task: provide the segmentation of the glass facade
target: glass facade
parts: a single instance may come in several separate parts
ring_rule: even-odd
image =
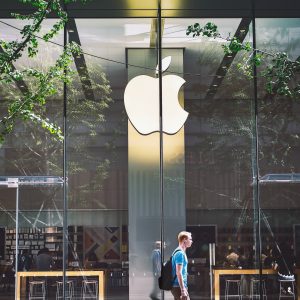
[[[286,51],[293,60],[300,56],[300,18],[187,18],[178,10],[176,17],[149,18],[146,11],[134,17],[111,18],[70,18],[66,33],[67,40],[81,43],[84,54],[74,56],[72,81],[64,92],[63,83],[58,83],[59,93],[47,101],[44,113],[62,127],[64,100],[67,105],[65,135],[66,149],[36,124],[19,122],[13,133],[8,136],[0,149],[0,255],[1,261],[0,270],[0,300],[13,299],[28,299],[29,294],[40,293],[47,299],[56,299],[64,291],[66,300],[71,293],[76,300],[96,294],[96,299],[153,299],[172,299],[170,292],[157,291],[157,274],[153,274],[152,254],[159,240],[163,243],[163,261],[169,257],[177,245],[177,234],[183,230],[191,231],[194,243],[187,253],[189,261],[189,293],[191,299],[220,299],[227,292],[239,292],[226,287],[229,280],[239,280],[241,297],[251,297],[251,293],[263,294],[265,285],[268,298],[277,298],[279,291],[277,273],[271,268],[276,249],[289,249],[300,265],[300,223],[298,199],[300,192],[300,169],[298,153],[300,143],[299,104],[296,100],[267,94],[263,77],[259,75],[265,65],[258,66],[257,75],[250,79],[243,75],[237,65],[244,62],[241,54],[226,55],[221,47],[223,40],[186,36],[186,27],[197,22],[204,24],[210,21],[216,24],[224,37],[230,33],[266,52]],[[50,66],[62,51],[64,36],[63,32],[54,39],[58,45],[41,42],[40,54],[33,59],[23,56],[14,66],[18,69],[32,65],[43,70]],[[26,81],[10,86],[1,86],[0,116],[4,115],[7,104],[12,97],[21,97],[26,90],[34,87],[34,82]],[[165,98],[175,96],[176,107],[162,106],[162,124],[151,108],[160,102],[159,85]],[[20,31],[0,22],[0,37],[7,40],[17,40]],[[156,72],[159,55],[163,58],[171,56],[170,66],[160,79]],[[125,109],[124,100],[130,82],[133,86],[134,108]],[[161,132],[168,126],[167,121],[181,129],[171,134]],[[1,20],[18,28],[22,26],[21,22],[11,19]],[[139,118],[143,127],[150,134],[141,134],[139,124],[134,122],[134,118]],[[43,30],[48,30],[55,20],[46,20]],[[168,91],[171,79],[175,82],[176,90]],[[186,121],[175,114],[188,112]],[[157,39],[159,24],[162,28],[161,40]],[[136,79],[142,77],[144,82],[142,87]],[[254,286],[257,279],[262,285]]]

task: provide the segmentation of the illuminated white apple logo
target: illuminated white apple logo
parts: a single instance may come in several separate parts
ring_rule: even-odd
[[[130,121],[137,131],[141,134],[145,135],[159,131],[159,79],[144,75],[141,75],[134,78],[127,84],[124,95],[125,108]],[[162,127],[162,132],[169,134],[176,134],[184,124],[188,116],[188,114],[178,102],[178,93],[185,80],[176,75],[167,75],[162,78],[162,118],[163,122]],[[169,67],[171,60],[170,56],[162,60],[162,71],[165,71]]]

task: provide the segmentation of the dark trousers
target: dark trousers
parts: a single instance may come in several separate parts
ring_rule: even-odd
[[[152,291],[150,295],[150,298],[154,300],[160,299],[160,296],[161,292],[158,285],[158,276],[155,274],[153,274],[153,286]]]
[[[171,290],[171,292],[174,298],[174,300],[182,300],[181,295],[181,291],[180,287],[173,287]],[[190,300],[189,295],[186,299],[186,300]]]

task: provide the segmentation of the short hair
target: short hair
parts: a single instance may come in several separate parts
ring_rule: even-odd
[[[191,237],[192,234],[190,233],[192,232],[182,231],[178,234],[178,241],[180,244],[183,240],[188,238]]]
[[[155,246],[156,248],[160,248],[161,246],[161,241],[155,241]]]

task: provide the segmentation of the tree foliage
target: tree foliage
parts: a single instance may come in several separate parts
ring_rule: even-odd
[[[286,52],[271,53],[258,49],[254,49],[249,42],[242,43],[236,36],[231,37],[230,34],[226,37],[222,37],[218,30],[218,26],[211,22],[207,22],[203,27],[198,23],[187,26],[186,35],[191,35],[194,37],[202,36],[216,39],[217,38],[223,39],[224,43],[222,46],[225,55],[231,55],[240,52],[244,52],[245,54],[243,62],[238,64],[238,68],[246,75],[250,78],[253,76],[253,68],[261,65],[265,62],[268,65],[261,71],[261,75],[266,78],[266,90],[269,94],[285,96],[296,98],[300,96],[300,84],[297,80],[300,73],[300,56],[295,60],[290,59]],[[263,62],[263,58],[269,57],[272,59],[267,62],[267,58]]]
[[[26,15],[12,14],[15,18],[26,23],[20,33],[22,39],[11,41],[0,40],[1,51],[0,56],[0,84],[3,101],[6,111],[0,122],[0,141],[12,146],[11,155],[7,157],[5,163],[8,174],[20,174],[25,175],[48,174],[61,176],[62,172],[63,150],[62,139],[68,137],[68,172],[72,182],[73,174],[84,174],[86,179],[76,185],[76,200],[80,199],[81,206],[88,205],[86,195],[90,191],[101,191],[114,155],[113,145],[111,138],[99,137],[107,130],[105,114],[112,102],[110,84],[100,65],[90,63],[87,68],[89,77],[89,81],[82,80],[76,70],[73,57],[80,56],[82,51],[79,45],[73,42],[68,43],[63,47],[58,47],[58,54],[50,47],[43,48],[40,41],[51,42],[62,30],[69,19],[63,5],[76,1],[64,0],[53,0],[49,1],[35,0],[20,1],[32,6],[34,12]],[[68,120],[64,133],[62,132],[64,87],[63,82],[67,84],[67,108]],[[50,14],[56,22],[46,31],[43,25]],[[96,156],[92,149],[92,144],[101,147],[101,153]],[[82,90],[90,90],[91,98],[86,97]],[[30,59],[29,67],[24,64],[23,57]],[[21,91],[16,88],[25,83],[27,88]],[[22,130],[16,128],[21,122]],[[38,55],[41,48],[43,55]],[[53,56],[57,57],[53,63]],[[71,203],[73,198],[71,194]]]
[[[82,51],[77,43],[70,43],[65,46],[61,54],[53,66],[50,66],[48,70],[44,72],[37,69],[30,68],[26,68],[21,71],[14,68],[14,63],[26,54],[31,58],[35,57],[39,51],[39,35],[41,32],[43,21],[51,15],[57,20],[49,31],[41,36],[42,41],[51,41],[64,27],[68,19],[63,5],[72,2],[76,2],[76,0],[20,0],[24,4],[31,5],[33,12],[28,14],[11,14],[17,19],[26,23],[20,32],[21,38],[17,40],[7,41],[0,39],[0,45],[2,50],[0,53],[0,84],[5,85],[14,82],[20,82],[26,79],[35,81],[36,85],[18,98],[12,97],[9,101],[6,113],[0,121],[0,143],[3,143],[5,136],[13,131],[17,120],[30,121],[36,124],[39,124],[60,140],[63,138],[61,129],[56,124],[52,123],[44,116],[39,113],[39,109],[45,105],[47,98],[57,93],[57,82],[70,82],[72,73],[69,67],[73,60],[72,58],[73,54],[78,54]],[[82,3],[87,1],[81,0]]]

